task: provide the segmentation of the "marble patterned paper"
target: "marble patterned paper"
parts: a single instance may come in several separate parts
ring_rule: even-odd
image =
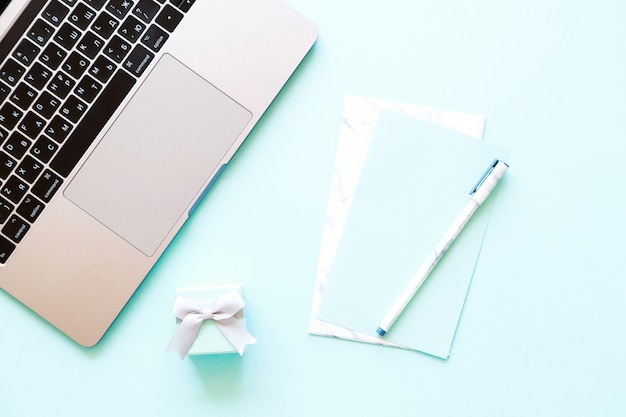
[[[318,266],[312,309],[308,332],[312,334],[403,348],[404,346],[383,339],[358,332],[330,323],[319,320],[317,316],[328,278],[343,230],[375,128],[380,110],[390,110],[457,131],[475,138],[482,139],[485,121],[485,117],[451,111],[369,98],[352,96],[346,96],[343,111],[335,162]]]

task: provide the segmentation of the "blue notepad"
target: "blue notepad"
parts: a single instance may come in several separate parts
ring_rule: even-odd
[[[379,323],[448,228],[470,199],[469,193],[476,181],[495,158],[506,160],[507,151],[484,142],[441,127],[393,112],[383,111],[380,115],[321,303],[317,318],[374,336]],[[443,358],[448,357],[481,247],[494,201],[497,197],[497,190],[476,213],[385,337],[398,344]]]

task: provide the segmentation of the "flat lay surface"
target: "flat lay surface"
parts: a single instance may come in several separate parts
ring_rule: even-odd
[[[286,1],[318,26],[319,40],[100,343],[91,349],[79,346],[8,295],[0,292],[0,416],[234,416],[529,416],[622,416],[626,411],[626,360],[622,354],[626,347],[626,265],[623,261],[626,154],[624,117],[626,90],[626,4],[617,0],[590,1],[392,0],[385,2],[369,0],[290,0]],[[316,336],[307,334],[344,100],[349,94],[485,116],[484,141],[510,150],[509,171],[497,192],[497,200],[448,359],[444,360],[418,352]],[[177,288],[240,284],[245,290],[247,328],[257,341],[239,354],[181,357],[165,350],[177,327],[171,312]]]

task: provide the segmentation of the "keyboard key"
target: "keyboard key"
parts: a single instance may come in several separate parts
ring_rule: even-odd
[[[89,26],[96,16],[95,12],[84,4],[80,2],[76,7],[70,15],[68,20],[81,29],[84,30]]]
[[[133,14],[146,23],[150,23],[159,11],[160,7],[158,4],[151,0],[140,0],[137,5],[133,10]]]
[[[10,28],[2,34],[2,39],[0,43],[0,62],[3,62],[7,56],[9,56],[15,46],[27,32],[27,28],[34,22],[41,13],[45,1],[39,0],[35,1],[33,0],[26,2],[19,2],[25,7],[22,7],[19,15],[10,25],[4,25]],[[2,2],[6,4],[8,2],[4,1]]]
[[[40,134],[43,129],[45,125],[45,120],[40,117],[32,111],[29,111],[24,118],[18,125],[18,129],[32,139],[35,139]]]
[[[11,96],[11,101],[19,107],[24,110],[28,108],[33,101],[37,95],[37,92],[25,83],[20,83]]]
[[[80,41],[77,46],[77,50],[83,54],[90,58],[94,58],[102,48],[104,45],[104,41],[97,36],[92,32],[87,32]]]
[[[0,125],[4,126],[8,130],[12,130],[19,121],[23,115],[23,112],[11,104],[6,102],[0,109]]]
[[[35,143],[31,148],[30,153],[43,163],[47,163],[58,149],[58,145],[47,137],[42,135]],[[2,164],[4,160],[1,156],[0,159],[0,164]],[[10,158],[7,154],[3,154],[8,158]],[[0,165],[0,170],[2,170],[2,165]]]
[[[2,82],[0,82],[0,102],[5,100],[8,96],[11,91],[11,88]]]
[[[51,78],[53,74],[51,71],[39,63],[37,61],[32,67],[25,77],[26,81],[37,89],[41,89],[48,83]]]
[[[51,200],[62,184],[63,180],[53,172],[48,169],[47,168],[44,172],[34,185],[32,189],[32,193],[37,197],[47,203]]]
[[[51,80],[47,87],[51,92],[60,98],[64,99],[68,95],[75,84],[75,81],[68,75],[61,71],[59,71]]]
[[[53,70],[57,69],[63,61],[67,55],[67,52],[60,47],[53,43],[49,43],[42,53],[39,58],[43,63]]]
[[[102,89],[102,85],[88,75],[85,75],[74,90],[74,93],[81,99],[90,103],[94,100],[97,95]]]
[[[19,203],[28,190],[28,185],[21,180],[15,176],[11,176],[9,179],[0,190],[0,194],[15,204]]]
[[[57,114],[48,125],[45,130],[46,135],[54,140],[58,143],[62,143],[64,141],[71,131],[73,126],[67,121]]]
[[[17,247],[7,239],[2,236],[0,236],[0,264],[5,264],[15,249]]]
[[[16,212],[25,219],[29,222],[32,223],[37,219],[45,207],[45,204],[40,201],[36,198],[30,194],[28,194],[17,208]]]
[[[8,137],[8,133],[5,129],[1,128],[0,129],[0,144],[4,142]]]
[[[98,80],[103,83],[107,82],[114,72],[117,67],[114,63],[105,57],[101,55],[96,60],[88,72]]]
[[[183,18],[183,14],[172,6],[167,4],[159,14],[156,19],[156,22],[169,32],[172,32],[177,26]]]
[[[30,183],[34,182],[35,180],[43,170],[43,165],[38,161],[31,157],[32,156],[27,155],[24,159],[19,165],[16,171],[17,175],[19,176],[27,182]]]
[[[195,0],[170,0],[171,3],[175,5],[181,10],[184,12],[188,12],[191,7],[194,4]]]
[[[139,20],[132,16],[129,16],[122,24],[118,32],[121,35],[127,40],[132,43],[138,40],[143,32],[146,28],[146,25],[140,22]]]
[[[76,79],[80,78],[87,69],[90,64],[89,60],[76,52],[72,52],[65,62],[63,64],[61,68],[67,73],[71,76]]]
[[[155,56],[142,45],[137,45],[125,61],[123,67],[137,77],[141,76]]]
[[[17,243],[21,242],[21,241],[30,228],[30,225],[25,221],[16,215],[12,215],[6,224],[2,229],[2,233],[10,239]]]
[[[61,101],[48,92],[44,91],[37,100],[33,106],[33,109],[39,113],[42,116],[47,119],[51,117],[61,104]]]
[[[66,102],[60,107],[59,113],[68,119],[72,122],[76,123],[80,119],[87,109],[87,105],[75,96],[74,95],[70,95]]]
[[[0,224],[1,224],[5,223],[8,219],[13,210],[14,206],[9,202],[3,198],[1,196],[0,198]]]
[[[112,13],[116,17],[120,19],[124,18],[128,12],[132,9],[134,2],[127,0],[110,0],[106,6],[106,10]]]
[[[9,59],[0,70],[0,78],[5,81],[11,86],[15,86],[21,77],[25,72],[25,68],[13,59]]]
[[[161,48],[169,36],[167,32],[155,25],[151,25],[146,32],[142,37],[141,42],[153,51],[158,52]]]
[[[40,46],[44,46],[46,42],[50,39],[54,32],[54,28],[47,23],[43,19],[38,19],[27,34],[28,37]]]
[[[91,26],[91,30],[98,35],[105,39],[107,39],[112,35],[119,25],[120,22],[107,13],[105,11],[99,15]]]
[[[92,7],[97,10],[101,9],[102,7],[106,2],[106,0],[83,0]]]
[[[40,48],[27,39],[23,39],[19,44],[15,50],[12,55],[17,61],[26,66],[30,66],[33,61],[40,52]]]
[[[60,45],[69,51],[77,42],[82,34],[77,28],[68,23],[64,23],[54,36],[54,40]]]
[[[61,0],[69,6],[71,7],[71,6],[75,5],[78,0]]]
[[[104,54],[105,54],[114,61],[120,64],[124,58],[130,51],[131,45],[118,36],[114,36],[107,45],[104,50]]]
[[[13,132],[2,148],[17,160],[21,159],[22,157],[30,147],[31,143],[28,139],[18,132]]]
[[[4,152],[0,151],[0,178],[6,179],[13,171],[17,164],[17,162],[7,154]]]
[[[69,8],[60,3],[59,1],[53,0],[46,8],[42,13],[42,17],[53,25],[58,26],[64,18],[69,12]]]
[[[51,168],[64,177],[67,177],[104,126],[130,91],[136,82],[136,79],[123,70],[119,70],[104,89],[98,99],[94,102],[82,121],[76,128],[67,140],[65,146],[59,150],[58,154],[53,159],[50,164]]]

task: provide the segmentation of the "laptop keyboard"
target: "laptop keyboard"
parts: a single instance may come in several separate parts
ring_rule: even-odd
[[[0,264],[5,264],[11,255],[107,122],[134,86],[196,0],[31,0],[0,43],[0,178]]]

